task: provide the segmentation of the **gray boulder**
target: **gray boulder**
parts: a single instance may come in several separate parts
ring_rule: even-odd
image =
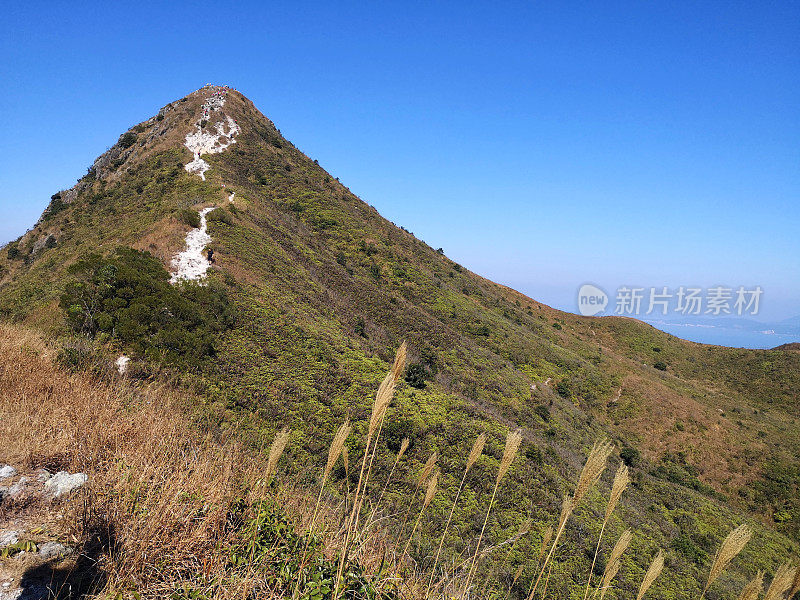
[[[39,557],[45,560],[49,560],[53,558],[58,558],[69,555],[72,551],[71,549],[57,542],[45,542],[39,546]]]
[[[19,540],[19,531],[13,530],[0,530],[0,548],[1,548],[17,543]]]
[[[48,479],[44,484],[45,493],[51,497],[56,498],[69,493],[85,484],[88,479],[87,475],[83,473],[79,473],[71,474],[66,471],[60,471]]]

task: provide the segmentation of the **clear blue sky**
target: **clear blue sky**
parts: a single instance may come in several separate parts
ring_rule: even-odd
[[[618,285],[761,285],[764,289],[762,319],[800,315],[800,6],[797,2],[599,3],[416,3],[197,2],[141,3],[14,2],[6,6],[1,26],[0,106],[6,127],[0,149],[0,244],[17,237],[33,224],[55,190],[69,187],[126,127],[152,116],[159,107],[209,82],[229,84],[246,94],[292,141],[383,214],[473,270],[551,304],[574,311],[576,287],[589,280],[612,290]]]

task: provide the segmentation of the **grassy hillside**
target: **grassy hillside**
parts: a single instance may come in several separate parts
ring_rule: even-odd
[[[70,192],[61,192],[34,229],[0,253],[0,315],[64,334],[67,325],[57,302],[70,279],[66,269],[88,253],[110,254],[120,245],[150,252],[168,268],[198,208],[217,205],[209,217],[215,262],[210,284],[224,290],[236,310],[236,322],[216,336],[213,356],[180,371],[154,363],[114,334],[103,340],[107,347],[131,353],[139,377],[176,375],[202,398],[209,419],[253,448],[264,447],[284,424],[293,428],[290,467],[309,486],[317,476],[303,467],[325,451],[332,432],[348,416],[355,424],[350,451],[358,456],[374,392],[401,340],[408,340],[410,368],[390,408],[375,459],[376,482],[385,479],[404,436],[413,441],[400,468],[402,478],[389,485],[383,512],[390,516],[407,505],[408,483],[433,450],[439,452],[440,491],[408,552],[422,570],[432,566],[439,522],[445,519],[459,484],[464,456],[479,432],[489,434],[486,450],[467,480],[443,553],[449,564],[474,549],[507,431],[522,428],[521,455],[503,482],[483,539],[492,546],[512,537],[527,518],[536,525],[506,556],[482,560],[477,567],[489,590],[505,591],[522,565],[510,594],[523,597],[535,575],[534,554],[595,439],[606,435],[617,444],[612,467],[624,459],[632,468],[633,484],[610,528],[610,540],[630,525],[637,530],[617,582],[619,597],[632,596],[656,548],[666,548],[671,577],[652,588],[654,598],[698,595],[715,548],[732,525],[748,520],[759,532],[739,570],[726,573],[709,596],[731,594],[757,568],[773,570],[777,562],[798,551],[800,433],[796,403],[800,353],[734,350],[685,342],[631,319],[578,317],[555,310],[475,274],[383,218],[293,145],[243,96],[231,91],[223,110],[242,130],[227,151],[203,156],[211,166],[205,181],[182,168],[193,157],[181,143],[197,119],[208,90],[197,91],[130,130]],[[570,521],[553,565],[552,593],[562,598],[583,588],[605,502],[596,492]]]

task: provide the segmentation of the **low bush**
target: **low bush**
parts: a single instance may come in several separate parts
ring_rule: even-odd
[[[210,212],[207,216],[207,221],[226,223],[224,224],[233,225],[233,218],[231,214],[226,210],[222,208],[217,208]]]
[[[224,288],[213,285],[201,286],[189,283],[175,286],[169,284],[169,275],[160,262],[148,253],[120,247],[110,258],[91,255],[77,262],[68,271],[73,277],[61,298],[61,306],[65,311],[68,322],[74,330],[92,337],[102,334],[106,338],[117,341],[134,352],[156,362],[186,366],[199,366],[204,359],[215,354],[214,340],[216,335],[233,324],[234,316]]]
[[[201,219],[199,214],[197,211],[190,209],[183,209],[177,213],[177,219],[184,224],[189,226],[193,228],[199,228],[201,224]]]
[[[119,139],[119,144],[122,148],[126,149],[134,145],[138,138],[137,134],[132,131],[128,131],[122,135]]]

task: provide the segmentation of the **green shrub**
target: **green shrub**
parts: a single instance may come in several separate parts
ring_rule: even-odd
[[[15,242],[8,244],[7,251],[7,256],[9,260],[13,260],[18,258],[20,254],[19,245]]]
[[[405,377],[405,381],[412,387],[419,389],[424,389],[426,386],[426,380],[430,378],[430,374],[424,366],[418,363],[414,363],[408,366]]]
[[[44,216],[45,220],[49,218],[61,211],[69,205],[63,201],[60,193],[57,193],[51,196],[51,201],[46,210]]]
[[[138,138],[137,134],[132,131],[128,131],[120,136],[118,144],[123,148],[126,149],[134,145]]]
[[[68,273],[73,276],[61,298],[61,306],[65,311],[68,322],[74,330],[92,337],[102,333],[130,348],[136,353],[158,362],[186,366],[199,366],[203,360],[215,354],[214,340],[216,335],[233,325],[234,317],[225,290],[214,285],[204,286],[188,283],[175,286],[169,284],[169,275],[160,262],[148,253],[120,247],[110,258],[90,255],[69,268]]]
[[[207,219],[208,221],[221,222],[229,225],[233,225],[233,217],[228,211],[223,208],[217,208],[209,213],[208,212]]]
[[[543,404],[539,404],[534,407],[534,411],[543,421],[548,422],[550,421],[551,415],[549,407]]]
[[[178,220],[183,223],[193,228],[199,228],[201,225],[201,219],[199,214],[197,211],[190,209],[182,209],[177,215]]]
[[[636,449],[632,447],[625,445],[620,452],[620,458],[626,465],[630,467],[634,467],[638,465],[641,459],[640,452]]]
[[[666,371],[667,369],[667,364],[662,361],[656,361],[653,366],[654,368],[662,371]]]

